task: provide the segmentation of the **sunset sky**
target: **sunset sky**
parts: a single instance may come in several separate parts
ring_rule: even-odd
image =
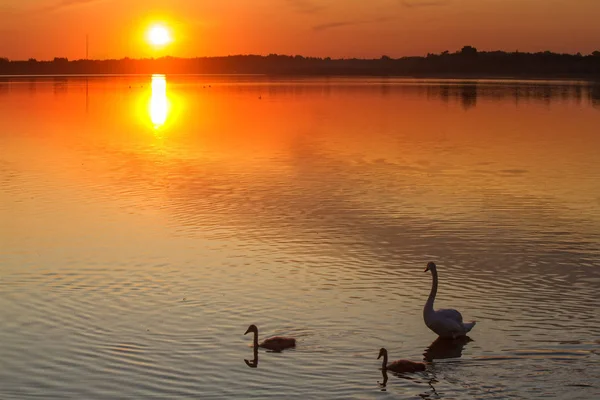
[[[600,48],[600,0],[218,0],[0,0],[0,56],[12,59],[67,57],[71,59],[85,58],[86,34],[89,34],[89,57],[94,59],[172,55],[184,57],[238,54],[300,54],[308,56],[365,57],[423,55],[429,52],[453,51],[467,44],[486,50],[579,52],[586,54]],[[153,47],[147,41],[148,29],[158,22],[170,31],[173,43],[159,48]]]

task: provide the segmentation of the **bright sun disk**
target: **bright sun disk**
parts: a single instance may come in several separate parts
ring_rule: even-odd
[[[150,28],[148,32],[148,39],[151,44],[157,46],[164,46],[172,41],[170,33],[168,29],[161,25],[155,25]]]

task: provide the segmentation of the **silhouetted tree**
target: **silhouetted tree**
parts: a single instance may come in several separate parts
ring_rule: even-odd
[[[600,57],[600,51],[595,51],[590,54],[595,57]]]
[[[471,46],[464,46],[461,50],[461,54],[467,56],[476,55],[478,52],[476,48]]]

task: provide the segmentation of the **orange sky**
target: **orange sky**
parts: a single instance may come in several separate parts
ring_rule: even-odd
[[[169,55],[186,57],[237,54],[266,54],[270,53],[341,57],[378,57],[385,54],[395,57],[458,49],[468,43],[482,50],[501,49],[505,50],[574,52],[589,53],[600,48],[600,0],[217,0],[0,0],[0,56],[12,59],[67,57],[71,59],[85,58],[85,35],[90,36],[90,58],[113,58]],[[144,32],[152,21],[160,21],[171,27],[175,42],[161,51],[154,50],[144,41]]]

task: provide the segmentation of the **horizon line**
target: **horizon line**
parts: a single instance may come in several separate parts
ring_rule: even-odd
[[[274,53],[264,54],[244,53],[210,56],[181,56],[165,55],[158,57],[140,57],[136,58],[128,56],[117,58],[76,58],[70,59],[67,57],[56,56],[50,59],[39,59],[32,57],[21,59],[12,59],[8,57],[0,57],[0,61],[19,62],[45,62],[66,61],[70,62],[81,61],[86,61],[90,62],[99,61],[117,61],[130,60],[134,61],[147,60],[176,59],[186,60],[201,59],[212,59],[236,57],[278,57],[299,58],[316,60],[339,61],[358,60],[369,61],[386,59],[393,60],[398,60],[414,58],[426,58],[431,56],[460,55],[465,48],[469,48],[474,49],[476,54],[498,53],[513,54],[527,54],[531,55],[542,54],[566,56],[578,56],[583,57],[600,55],[600,50],[593,51],[587,54],[583,54],[580,52],[573,53],[555,52],[547,50],[542,51],[530,52],[515,50],[516,51],[496,50],[484,50],[480,51],[473,47],[469,46],[465,46],[461,49],[454,52],[446,50],[439,53],[428,53],[425,55],[413,55],[397,57],[393,57],[383,54],[378,57],[344,57],[318,56],[310,56],[298,54],[286,54]]]

